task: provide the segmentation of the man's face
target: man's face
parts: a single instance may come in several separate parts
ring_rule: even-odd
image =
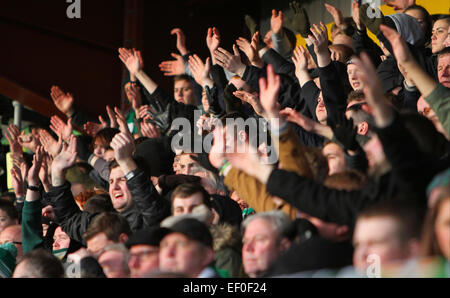
[[[107,278],[128,278],[129,274],[126,272],[126,268],[124,268],[124,255],[121,251],[113,250],[109,250],[99,255],[98,261],[104,272]]]
[[[327,111],[325,105],[323,101],[322,92],[320,92],[318,99],[318,103],[316,107],[316,116],[319,122],[322,124],[326,125],[327,117]]]
[[[328,175],[331,175],[336,173],[340,173],[344,172],[347,168],[347,166],[344,152],[342,148],[338,145],[334,143],[329,143],[324,147],[322,151],[324,156],[327,158],[329,170]]]
[[[147,276],[150,273],[159,269],[159,247],[155,246],[148,245],[142,244],[131,246],[130,253],[130,258],[128,262],[128,265],[130,269],[130,273],[131,277],[139,278]]]
[[[242,260],[245,272],[250,277],[257,277],[268,269],[269,265],[280,255],[280,246],[277,233],[271,223],[264,219],[258,218],[251,221],[246,227],[243,238],[242,256]]]
[[[0,234],[0,244],[1,244],[9,242],[14,244],[17,249],[17,253],[16,260],[20,260],[22,258],[23,254],[22,239],[21,226],[19,225],[13,225],[6,227]]]
[[[195,101],[194,92],[191,82],[190,82],[186,80],[179,80],[174,83],[174,97],[176,101],[182,103],[186,104],[195,105]]]
[[[178,156],[178,164],[176,170],[174,167],[176,175],[177,174],[192,175],[194,170],[197,165],[197,162],[191,158],[190,154],[184,153]]]
[[[433,53],[437,53],[443,49],[444,49],[444,43],[446,40],[448,36],[449,27],[450,27],[446,20],[442,19],[436,21],[433,26],[432,33],[431,42],[432,40],[432,51]]]
[[[363,270],[365,271],[370,264],[368,257],[374,255],[380,258],[380,265],[387,264],[394,261],[399,261],[408,257],[408,253],[406,249],[406,245],[401,241],[397,225],[399,224],[393,218],[385,216],[376,217],[362,218],[358,219],[355,228],[353,240],[354,246],[353,264],[356,269]]]
[[[181,215],[191,213],[195,207],[200,205],[203,204],[203,197],[202,193],[199,192],[185,198],[181,198],[175,197],[172,204],[173,215]]]
[[[57,227],[54,233],[53,240],[54,240],[53,245],[53,250],[57,250],[61,249],[68,248],[70,244],[70,237],[60,228],[62,227]]]
[[[357,78],[357,66],[353,64],[349,64],[347,68],[348,78],[352,88],[354,89],[352,90],[362,90],[364,86],[363,85],[361,81]]]
[[[6,227],[17,224],[17,220],[13,220],[4,210],[0,209],[0,234]]]
[[[114,241],[108,239],[105,233],[102,232],[97,234],[93,237],[91,239],[87,240],[87,248],[93,255],[97,257],[101,254],[103,250],[107,245],[114,244]]]
[[[176,272],[185,274],[192,278],[197,277],[200,272],[213,260],[213,253],[212,249],[204,246],[196,241],[190,239],[180,233],[173,233],[168,235],[161,241],[159,257],[160,265],[160,270],[165,271]]]
[[[385,4],[393,8],[394,10],[398,12],[402,12],[404,10],[409,6],[413,4],[414,4],[415,1],[407,0],[384,0]]]
[[[93,150],[94,155],[100,158],[104,158],[104,156],[107,150],[107,148],[103,142],[101,140],[97,139],[94,142],[94,152]]]
[[[109,193],[114,209],[120,212],[127,210],[133,203],[131,193],[126,183],[126,179],[120,167],[116,167],[111,170],[110,174],[109,183],[110,183],[109,188]]]
[[[450,88],[450,53],[440,56],[438,60],[438,76],[439,82],[443,85],[448,88]]]

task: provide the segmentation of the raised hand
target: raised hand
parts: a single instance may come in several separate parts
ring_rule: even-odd
[[[264,110],[260,102],[257,92],[250,93],[250,92],[242,90],[241,90],[233,92],[235,93],[232,94],[244,102],[246,102],[252,106],[256,114],[257,114],[262,117],[264,116]]]
[[[321,67],[327,66],[331,61],[330,53],[328,47],[328,32],[326,26],[321,22],[319,27],[315,23],[311,29],[312,34],[308,35],[309,40],[313,43],[315,53],[317,54],[318,66]]]
[[[263,163],[259,156],[256,148],[251,147],[247,140],[238,145],[237,150],[230,152],[226,152],[225,156],[234,168],[238,169],[250,175],[255,177],[259,180],[264,184],[266,184],[274,166]]]
[[[137,115],[138,113],[138,111],[142,103],[141,92],[141,88],[135,83],[133,83],[129,85],[127,91],[127,96],[132,105],[133,108]]]
[[[161,137],[161,131],[158,126],[146,121],[144,121],[141,123],[141,127],[140,127],[142,135],[145,137],[152,138],[157,138]],[[149,117],[148,114],[147,117]]]
[[[24,158],[23,155],[16,155],[12,154],[11,156],[13,164],[13,166],[17,167],[19,169],[22,176],[22,179],[24,182],[26,178],[28,173],[28,167],[27,163]]]
[[[74,111],[74,99],[72,94],[70,93],[65,93],[57,86],[53,86],[52,85],[50,94],[53,101],[58,110],[65,114],[67,117],[71,117],[73,115]]]
[[[283,12],[281,11],[277,12],[274,8],[272,11],[271,22],[271,29],[274,34],[279,34],[281,31],[283,27]]]
[[[171,53],[171,56],[176,59],[174,60],[164,61],[159,64],[159,69],[163,72],[165,76],[171,76],[180,75],[184,74],[185,70],[185,66],[186,62],[184,60],[182,56],[175,53]]]
[[[41,167],[38,175],[41,182],[44,187],[45,192],[47,192],[49,191],[51,187],[51,183],[50,179],[49,170],[51,163],[51,157],[46,154],[44,154],[44,156],[42,160]]]
[[[304,38],[307,38],[310,33],[310,23],[308,15],[305,9],[301,7],[299,2],[297,1],[293,1],[288,4],[293,12],[293,16],[290,23],[291,27]]]
[[[393,53],[396,59],[398,64],[403,65],[407,64],[412,62],[415,63],[415,61],[406,43],[398,32],[387,26],[381,24],[380,29],[383,34],[389,41],[392,47],[394,53]]]
[[[84,124],[83,127],[83,128],[88,135],[92,137],[96,137],[95,136],[98,132],[99,131],[109,126],[100,114],[99,117],[100,125],[99,123],[91,122],[90,121]]]
[[[108,125],[112,128],[117,128],[119,127],[118,124],[115,112],[114,113],[113,109],[108,106],[106,106],[107,113],[110,120],[110,125]]]
[[[195,54],[194,55],[189,57],[189,68],[191,71],[196,82],[200,85],[204,87],[206,85],[212,87],[213,83],[212,79],[210,77],[210,70],[211,66],[209,56],[206,60],[206,63],[202,63],[204,62]]]
[[[114,109],[116,117],[119,127],[120,131],[125,134],[129,134],[131,137],[131,133],[128,127],[128,125],[125,117],[123,113],[119,108],[115,107]]]
[[[55,115],[51,117],[51,123],[50,127],[55,134],[59,136],[59,135],[67,142],[72,134],[73,127],[71,121],[73,120],[70,118],[68,119],[67,124],[60,118]]]
[[[273,67],[270,63],[267,67],[267,79],[263,78],[259,78],[260,99],[261,105],[267,118],[271,119],[279,117],[279,105],[277,99],[279,90],[281,85],[281,81],[280,76],[275,74]]]
[[[58,141],[55,140],[51,134],[47,131],[43,129],[40,134],[40,141],[45,151],[53,157],[57,156],[62,149],[62,138],[59,134],[58,139]]]
[[[209,160],[212,166],[213,166],[218,169],[223,166],[223,165],[226,161],[225,156],[226,148],[225,141],[225,137],[226,133],[224,128],[221,126],[214,128],[213,135],[213,143],[210,149],[209,156]]]
[[[358,30],[362,30],[366,27],[361,23],[360,16],[360,6],[357,0],[353,0],[352,5],[352,17],[356,25]]]
[[[114,152],[114,156],[118,164],[121,166],[127,163],[132,160],[132,155],[135,149],[134,141],[133,136],[129,133],[119,132],[121,133],[116,134],[112,140],[110,144],[111,148],[113,148]]]
[[[24,196],[25,192],[24,183],[24,179],[22,175],[21,171],[18,167],[14,165],[11,169],[12,184],[16,198],[19,198]]]
[[[342,28],[341,29],[346,26],[345,20],[343,15],[341,11],[337,8],[334,6],[325,3],[324,5],[328,12],[332,15],[334,22],[338,28]]]
[[[252,42],[251,43],[246,39],[242,37],[235,41],[240,50],[245,53],[249,60],[252,65],[258,67],[263,68],[261,67],[265,64],[259,55],[259,54],[257,49],[259,41],[259,32],[256,32],[252,38]]]
[[[125,65],[131,74],[136,75],[136,73],[140,71],[143,67],[143,60],[140,51],[137,51],[134,49],[119,48],[119,57],[120,59]]]
[[[232,73],[236,74],[242,77],[245,71],[246,66],[242,63],[240,54],[236,45],[234,43],[233,48],[233,54],[232,54],[224,49],[219,47],[215,52],[214,50],[214,57],[216,61],[216,63]]]
[[[144,105],[139,108],[139,118],[146,119],[148,117],[152,118],[151,117],[151,111],[149,105]]]
[[[293,52],[292,61],[294,62],[295,68],[295,74],[298,79],[300,83],[300,85],[302,85],[307,81],[311,79],[311,78],[308,72],[308,62],[307,51],[302,47],[304,46],[297,46]]]
[[[171,35],[173,35],[175,34],[177,38],[176,45],[176,46],[178,50],[182,56],[186,55],[188,52],[186,46],[186,38],[184,32],[179,28],[175,28],[171,30]]]
[[[10,149],[12,154],[15,155],[23,156],[22,146],[21,146],[20,142],[19,137],[21,134],[17,126],[13,124],[10,124],[7,129],[7,133],[5,135],[10,145]]]
[[[217,50],[220,44],[221,39],[219,30],[217,28],[213,27],[212,28],[208,28],[206,40],[207,46],[211,54],[213,60],[212,61],[213,64],[216,64],[213,53]]]
[[[75,164],[77,156],[77,141],[76,137],[72,135],[69,140],[69,145],[63,145],[63,149],[61,151],[54,159],[51,166],[52,172],[52,182],[56,175],[54,174],[59,174],[71,167]]]
[[[31,167],[28,172],[28,178],[27,176],[28,183],[29,185],[34,186],[38,186],[39,184],[39,173],[44,155],[44,150],[42,146],[38,146],[36,151],[33,157],[33,163]]]
[[[353,59],[355,64],[359,69],[356,74],[357,78],[361,81],[364,87],[363,90],[366,97],[367,102],[372,109],[375,122],[378,127],[384,127],[390,123],[393,116],[393,112],[391,107],[388,103],[387,99],[384,95],[381,83],[377,76],[376,70],[371,61],[369,56],[365,53],[361,53],[361,59],[355,58]]]

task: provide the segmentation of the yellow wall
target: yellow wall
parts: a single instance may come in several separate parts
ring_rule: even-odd
[[[416,4],[424,7],[431,14],[446,14],[450,13],[450,0],[416,0]],[[394,14],[396,12],[392,8],[385,5],[381,5],[381,10],[384,15]],[[304,39],[299,35],[297,35],[297,45],[305,46],[306,44]],[[331,28],[333,23],[329,23],[327,25],[330,41],[331,39]],[[374,40],[378,43],[378,39],[368,30],[368,35]]]

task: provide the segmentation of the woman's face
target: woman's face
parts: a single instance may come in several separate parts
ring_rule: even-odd
[[[431,39],[432,41],[432,51],[433,53],[437,53],[443,49],[444,49],[444,43],[447,37],[450,24],[444,19],[440,19],[442,20],[437,20],[433,26]]]
[[[450,197],[447,197],[441,205],[438,212],[436,219],[434,228],[438,244],[441,251],[444,256],[448,259],[450,259]]]
[[[96,139],[94,142],[94,152],[93,150],[94,155],[100,158],[103,158],[104,160],[105,152],[106,154],[108,147],[107,149],[107,144],[101,140],[100,139]]]

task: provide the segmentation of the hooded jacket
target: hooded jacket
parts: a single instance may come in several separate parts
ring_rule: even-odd
[[[213,246],[215,254],[214,261],[215,261],[214,266],[215,268],[227,271],[230,278],[236,278],[241,277],[242,269],[241,244],[241,240],[239,232],[237,228],[232,226],[228,224],[220,224],[214,225],[210,228],[211,233],[213,237]]]

